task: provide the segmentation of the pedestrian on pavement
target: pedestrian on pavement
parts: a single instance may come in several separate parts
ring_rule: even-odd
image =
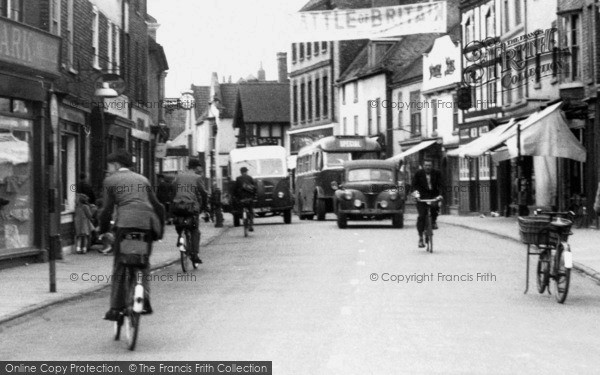
[[[173,182],[174,197],[171,203],[171,209],[176,230],[179,237],[185,228],[189,228],[191,233],[192,250],[190,248],[192,262],[196,264],[203,263],[199,257],[199,248],[201,235],[199,227],[199,216],[202,211],[208,212],[208,195],[202,179],[203,173],[203,169],[199,159],[191,158],[188,163],[188,170],[178,173]],[[180,245],[177,242],[176,246]]]
[[[91,241],[90,237],[94,227],[92,223],[93,215],[92,210],[88,202],[88,196],[84,194],[77,194],[77,198],[74,216],[74,222],[76,238],[75,237],[76,249],[77,254],[87,253],[88,249],[91,245]]]
[[[154,241],[161,239],[163,235],[165,215],[164,208],[157,199],[147,178],[128,169],[133,165],[131,154],[125,150],[118,150],[107,157],[108,169],[112,174],[103,181],[104,206],[99,218],[101,233],[106,233],[110,230],[113,211],[116,207],[116,214],[114,229],[116,233],[113,247],[115,254],[113,266],[112,285],[110,304],[110,309],[105,315],[104,319],[113,321],[117,320],[120,312],[126,305],[126,297],[124,293],[125,274],[126,268],[120,261],[120,241],[128,229],[136,229],[149,231]],[[151,314],[149,277],[150,273],[150,261],[142,270],[143,275],[142,282],[145,291],[144,305],[142,314]]]
[[[429,199],[441,199],[441,193],[443,189],[442,184],[442,176],[440,171],[433,169],[433,160],[428,158],[423,161],[423,168],[417,171],[413,178],[413,193],[417,197],[424,200]],[[423,234],[428,210],[430,206],[422,202],[417,202],[416,207],[418,212],[417,227],[419,238],[418,247],[425,247],[423,239]],[[437,219],[439,208],[438,204],[432,203],[431,207],[432,225],[433,229],[437,229]]]
[[[244,206],[248,208],[249,231],[254,231],[253,226],[254,213],[253,208],[253,201],[256,197],[257,191],[255,181],[248,173],[248,168],[243,166],[240,170],[241,175],[236,178],[234,189],[234,197],[240,209],[243,210]]]

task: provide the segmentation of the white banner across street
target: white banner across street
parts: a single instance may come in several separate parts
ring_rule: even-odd
[[[373,39],[423,33],[447,33],[446,14],[446,1],[441,1],[435,2],[396,6],[354,9],[340,9],[321,11],[300,12],[294,15],[291,36],[294,42],[325,41],[360,39]]]

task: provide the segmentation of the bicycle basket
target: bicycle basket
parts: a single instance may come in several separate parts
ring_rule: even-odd
[[[556,241],[559,235],[561,241],[565,241],[569,238],[567,237],[572,234],[571,229],[573,222],[569,220],[561,218],[557,218],[549,223],[551,229],[550,236],[551,240]]]
[[[548,243],[548,235],[547,231],[540,234],[542,230],[547,228],[550,222],[550,216],[530,216],[526,217],[518,217],[519,224],[519,228],[521,243],[529,244]]]
[[[134,267],[144,268],[148,265],[150,252],[151,242],[147,241],[146,234],[142,233],[132,233],[124,236],[119,243],[119,260],[121,264]]]

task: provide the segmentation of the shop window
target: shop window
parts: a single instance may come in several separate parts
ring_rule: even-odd
[[[479,156],[478,160],[479,164],[479,179],[482,180],[489,180],[490,178],[490,169],[489,162],[490,156],[488,155],[481,155],[483,156]]]
[[[1,208],[2,218],[0,228],[0,252],[5,249],[10,249],[32,247],[34,235],[33,216],[33,204],[32,153],[31,140],[32,121],[23,119],[4,116],[0,116],[0,198],[8,203]]]
[[[466,158],[459,158],[459,180],[462,181],[467,181],[470,179],[469,174],[469,160]]]
[[[61,141],[61,158],[62,180],[62,184],[61,188],[62,192],[62,212],[69,212],[75,210],[76,198],[76,194],[73,188],[77,184],[76,177],[76,173],[77,169],[76,165],[76,137],[69,135],[63,135]]]

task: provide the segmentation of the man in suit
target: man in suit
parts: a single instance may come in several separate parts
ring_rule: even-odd
[[[126,304],[126,297],[124,293],[125,273],[126,269],[119,261],[119,243],[122,236],[127,229],[151,230],[153,240],[161,239],[163,235],[165,216],[164,208],[157,199],[147,178],[130,170],[133,163],[131,154],[124,150],[119,150],[107,156],[108,170],[111,174],[103,181],[103,189],[104,203],[102,211],[99,216],[100,233],[107,233],[110,229],[110,220],[116,206],[116,216],[114,225],[116,234],[116,241],[114,246],[115,255],[114,260],[110,308],[103,319],[110,320],[117,320],[119,313]],[[150,263],[143,271],[144,276],[142,282],[145,293],[143,314],[151,314],[152,310],[149,298],[149,287]]]
[[[418,170],[415,174],[412,182],[414,194],[421,199],[441,199],[442,185],[442,177],[440,171],[433,169],[433,163],[431,159],[425,159],[423,165],[423,169]],[[427,215],[428,204],[421,202],[417,202],[416,206],[418,211],[417,228],[419,236],[419,247],[425,247],[423,240],[423,234],[425,226],[425,222]],[[431,205],[432,224],[433,229],[437,229],[437,222],[436,224],[439,208],[435,203]]]
[[[192,249],[190,249],[192,262],[197,265],[203,263],[199,257],[200,233],[198,217],[201,211],[208,212],[208,195],[202,177],[204,173],[199,159],[191,158],[188,163],[188,170],[177,175],[173,182],[174,197],[171,204],[176,230],[180,237],[186,226],[186,219],[191,219],[189,226],[191,231],[191,235]]]
[[[254,231],[253,226],[254,213],[253,208],[253,201],[256,197],[256,185],[254,180],[248,173],[248,168],[243,166],[240,170],[241,175],[237,177],[235,182],[234,189],[234,197],[242,210],[244,206],[248,208],[249,214],[248,213],[249,225],[249,231]]]

